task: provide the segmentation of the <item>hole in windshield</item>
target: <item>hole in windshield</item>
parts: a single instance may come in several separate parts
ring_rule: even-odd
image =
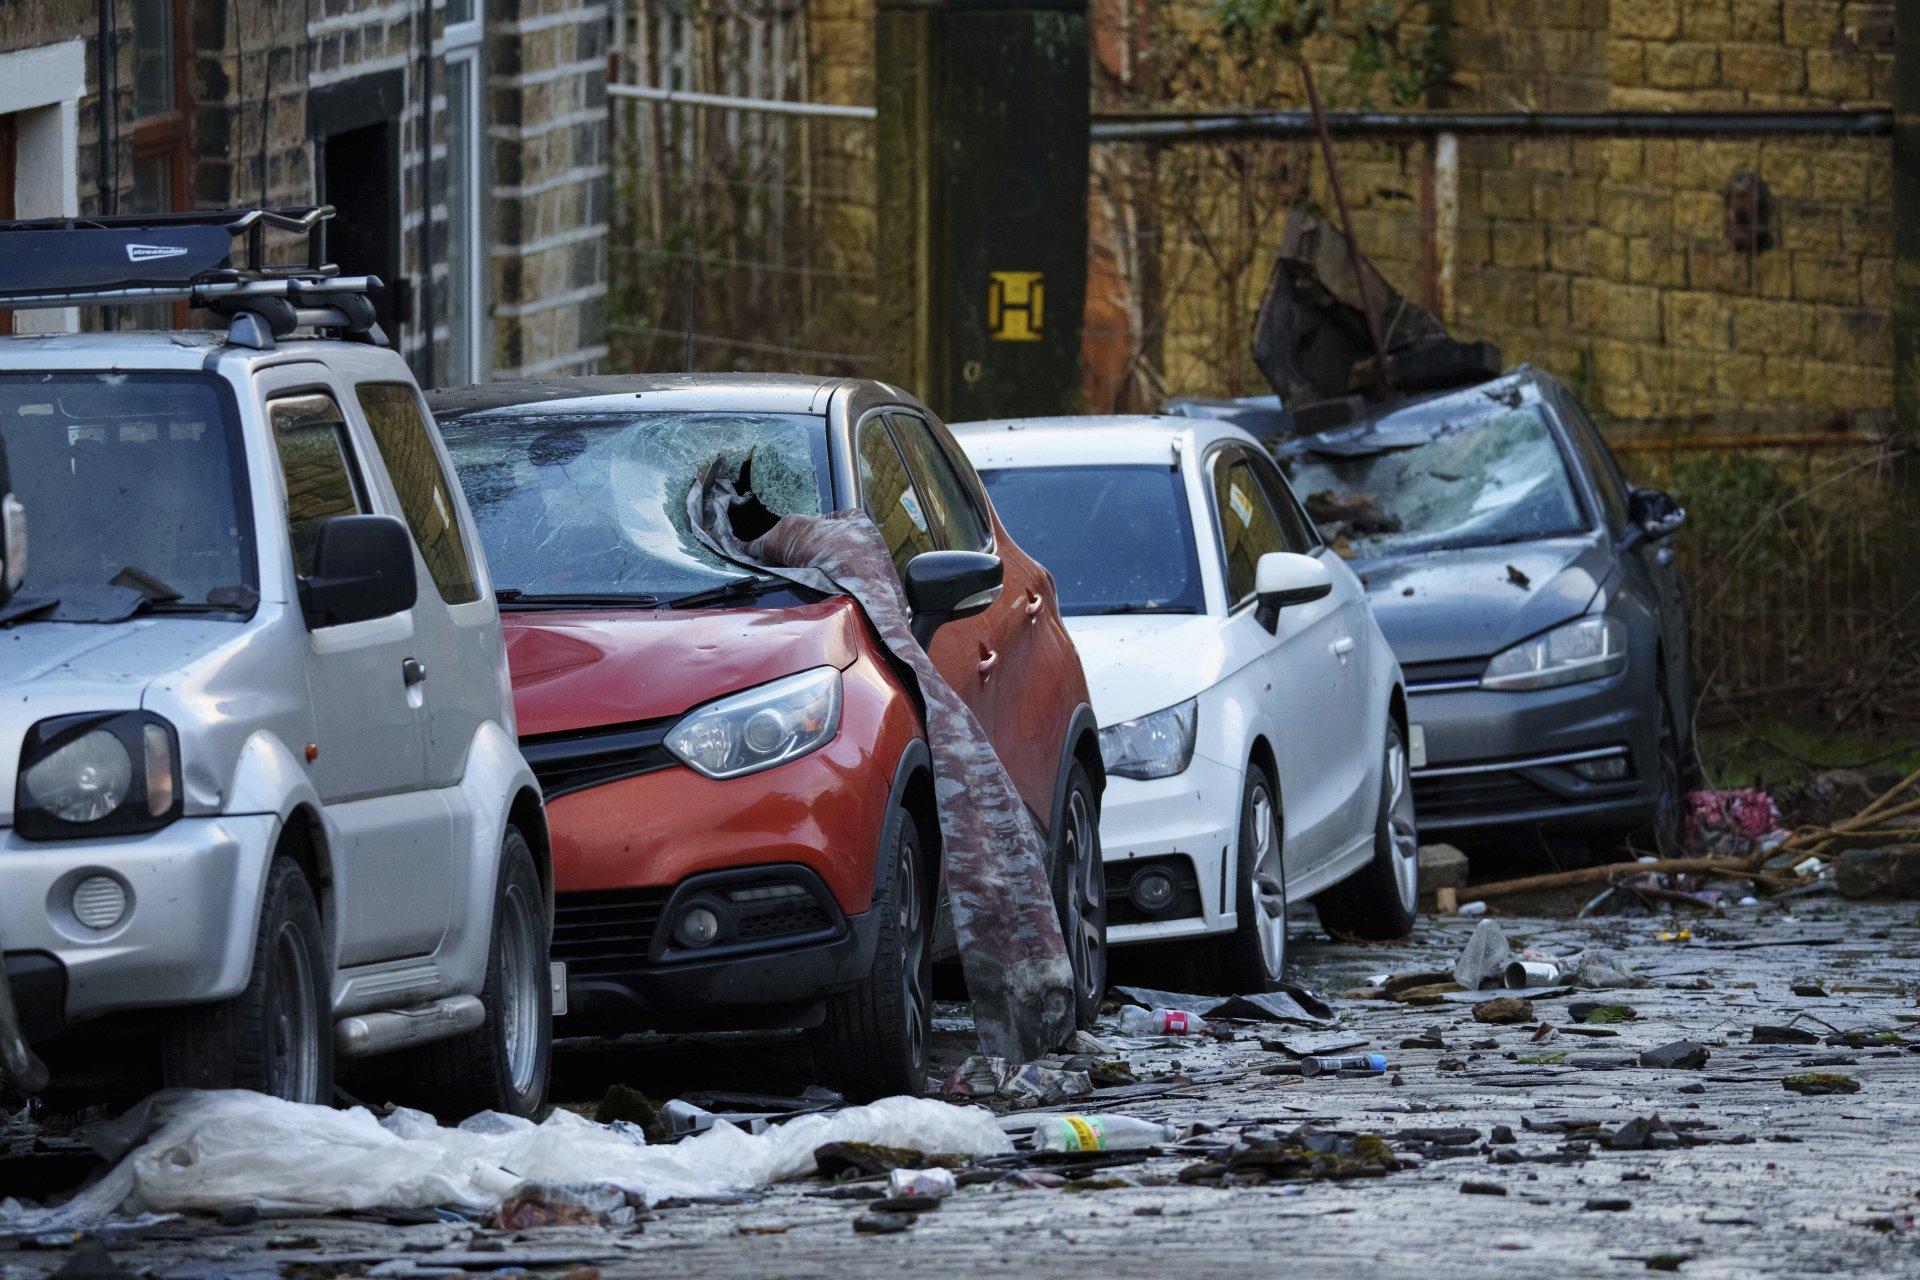
[[[980,473],[1003,524],[1020,547],[1054,575],[1061,614],[1202,613],[1204,602],[1187,501],[1179,473],[1164,465],[1007,468]]]
[[[1291,443],[1284,461],[1291,483],[1328,542],[1341,553],[1363,558],[1531,540],[1580,532],[1586,525],[1557,441],[1537,405],[1512,407],[1478,396],[1463,405],[1453,400],[1388,417],[1366,427],[1332,432]]]
[[[196,373],[0,373],[0,436],[5,442],[15,493],[26,509],[31,533],[26,594],[58,598],[60,621],[111,621],[144,606],[163,611],[250,611],[258,598],[253,558],[238,482],[245,475],[229,395],[218,380]]]
[[[714,555],[690,528],[687,511],[688,491],[717,463],[719,474],[752,491],[766,524],[788,514],[820,515],[829,503],[824,419],[810,415],[709,412],[643,413],[565,413],[528,408],[442,418],[442,430],[477,524],[496,586],[502,594],[671,598],[707,590],[749,576],[748,569]]]

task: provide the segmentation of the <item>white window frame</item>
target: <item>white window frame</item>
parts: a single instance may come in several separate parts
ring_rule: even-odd
[[[15,215],[19,218],[69,217],[78,215],[78,106],[86,91],[85,41],[77,40],[0,54],[0,115],[16,115]],[[18,334],[72,332],[80,327],[77,308],[15,312],[13,329]]]
[[[492,368],[487,319],[490,275],[484,228],[484,168],[486,69],[482,41],[484,0],[474,0],[474,19],[445,27],[443,90],[451,83],[451,68],[462,63],[467,67],[467,93],[465,101],[456,102],[450,95],[444,98],[449,119],[456,110],[465,116],[466,170],[471,178],[466,191],[447,190],[448,222],[458,219],[466,226],[467,260],[458,263],[448,256],[449,293],[454,272],[463,276],[470,305],[465,316],[448,315],[450,345],[465,344],[468,354],[466,374],[476,383],[488,380]],[[446,161],[451,172],[454,158],[449,151]]]

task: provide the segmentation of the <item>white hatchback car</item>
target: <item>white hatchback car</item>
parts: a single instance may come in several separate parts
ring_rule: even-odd
[[[1090,684],[1109,781],[1101,824],[1112,945],[1192,939],[1188,982],[1230,991],[1270,990],[1284,975],[1288,903],[1312,897],[1330,931],[1366,938],[1397,937],[1411,928],[1417,894],[1417,843],[1410,787],[1409,728],[1401,673],[1354,574],[1323,543],[1272,459],[1252,436],[1223,422],[1175,417],[1082,417],[961,423],[953,426],[1009,531],[1053,574],[1064,621],[1079,650]]]

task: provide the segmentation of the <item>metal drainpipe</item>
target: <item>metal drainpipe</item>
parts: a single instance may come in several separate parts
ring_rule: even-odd
[[[419,293],[424,342],[421,360],[422,382],[429,389],[436,384],[435,361],[435,300],[433,282],[433,259],[431,164],[433,137],[432,103],[434,86],[433,63],[433,0],[422,0],[422,45],[421,54],[422,110],[419,171],[421,195],[421,285]]]
[[[98,213],[111,216],[115,210],[116,181],[115,144],[113,136],[113,91],[112,58],[114,0],[98,0],[96,52],[96,96],[99,160],[97,173]]]

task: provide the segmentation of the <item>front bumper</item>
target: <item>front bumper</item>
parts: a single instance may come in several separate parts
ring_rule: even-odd
[[[1425,760],[1412,774],[1417,818],[1422,835],[1529,830],[1557,833],[1602,834],[1629,830],[1652,819],[1658,800],[1658,702],[1632,665],[1626,672],[1599,680],[1545,690],[1510,692],[1470,688],[1411,693],[1408,714],[1424,738]],[[1630,776],[1620,781],[1592,781],[1574,770],[1582,762],[1624,757]]]
[[[818,1025],[827,996],[853,988],[871,972],[881,919],[876,910],[843,916],[821,883],[801,866],[740,867],[721,874],[692,877],[673,888],[561,893],[557,901],[553,956],[567,963],[569,1013],[560,1028],[564,1035],[633,1030],[777,1029]],[[797,879],[810,883],[811,898],[783,910],[772,936],[692,952],[676,946],[668,933],[682,908],[723,895],[727,886]]]
[[[1109,919],[1108,944],[1114,946],[1196,937],[1232,929],[1229,870],[1238,841],[1241,772],[1196,754],[1186,771],[1167,778],[1140,780],[1110,775],[1102,799],[1101,834]],[[1142,911],[1126,896],[1133,878],[1145,864],[1168,868],[1180,889],[1166,910],[1150,914]]]
[[[21,1018],[30,1039],[43,1039],[71,1024],[117,1011],[209,1002],[232,997],[243,988],[250,974],[261,877],[279,822],[273,814],[186,819],[144,836],[87,841],[28,841],[10,829],[0,832],[0,937]],[[70,904],[75,885],[100,874],[118,881],[127,898],[123,916],[107,929],[93,929],[77,920]]]

